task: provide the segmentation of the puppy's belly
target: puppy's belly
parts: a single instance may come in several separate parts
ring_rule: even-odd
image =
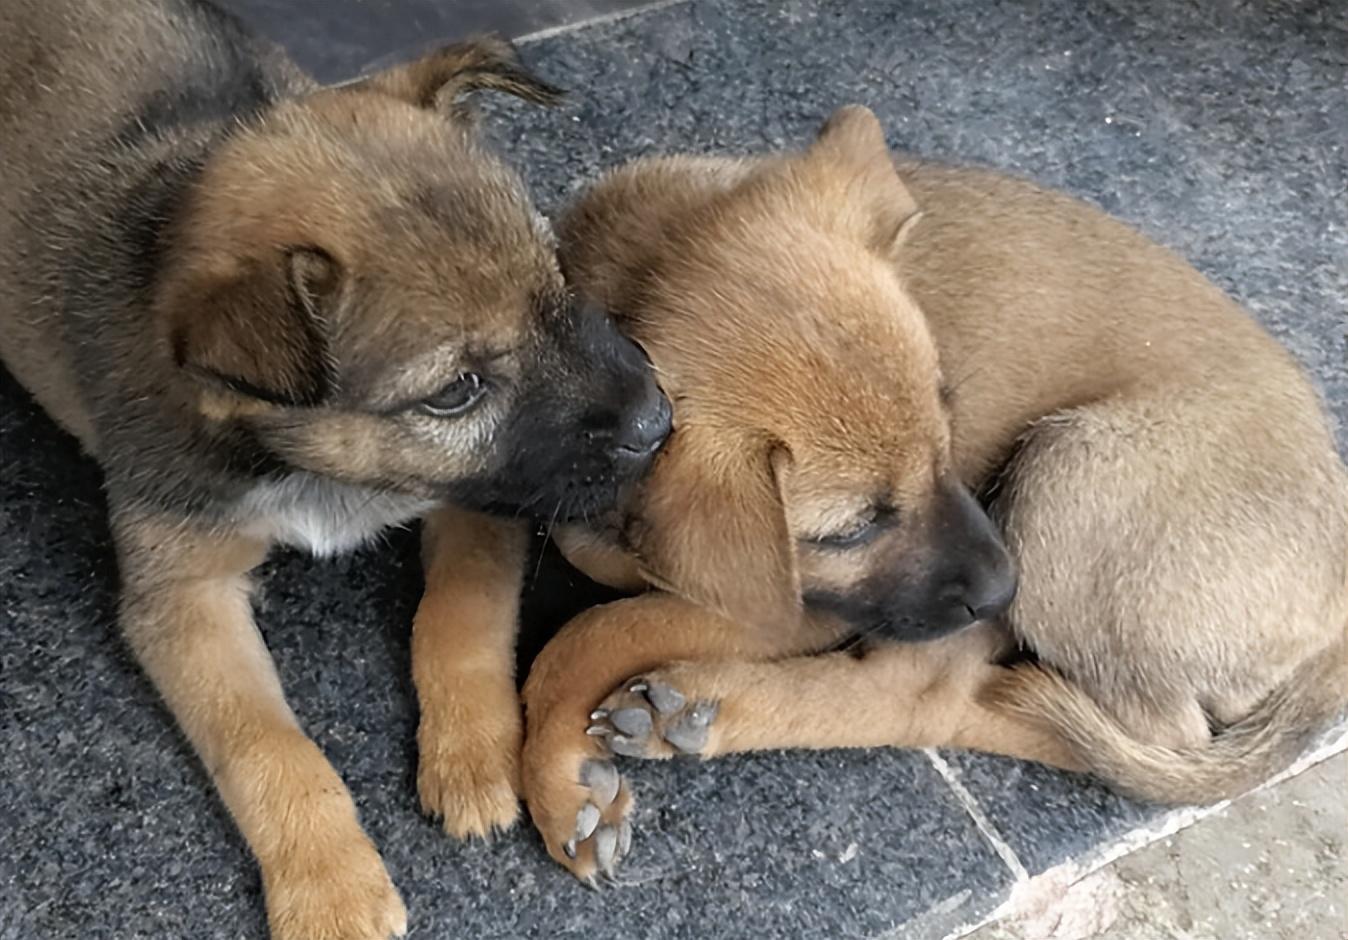
[[[436,505],[434,500],[404,494],[390,493],[328,480],[299,472],[280,480],[259,485],[249,492],[235,509],[234,516],[243,531],[249,535],[303,549],[321,557],[334,555],[360,546],[386,528],[403,525],[424,514]]]

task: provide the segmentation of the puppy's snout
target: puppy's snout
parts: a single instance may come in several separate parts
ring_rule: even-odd
[[[614,454],[621,460],[637,461],[649,459],[660,449],[672,432],[672,408],[668,399],[652,382],[644,395],[629,411],[615,439]]]
[[[1018,582],[1016,567],[992,521],[963,486],[949,482],[943,489],[942,554],[952,562],[939,582],[929,620],[934,625],[941,624],[945,630],[958,629],[976,622],[995,619],[1006,612],[1015,598]]]
[[[997,546],[989,554],[996,554],[966,573],[959,581],[947,586],[943,593],[943,599],[956,620],[967,618],[967,623],[996,619],[1007,611],[1015,597],[1018,584],[1015,569],[1004,549]]]

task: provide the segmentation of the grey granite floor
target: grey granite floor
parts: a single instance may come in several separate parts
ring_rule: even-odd
[[[430,44],[489,30],[514,38],[539,34],[652,6],[652,0],[220,0],[260,32],[286,45],[294,59],[321,80],[330,81],[347,77],[371,63],[399,58]]]
[[[1348,137],[1348,11],[1338,2],[1197,3],[955,0],[887,3],[838,0],[690,0],[528,43],[523,54],[546,77],[573,90],[569,105],[555,112],[494,103],[492,128],[550,210],[597,171],[640,153],[756,149],[803,142],[834,105],[862,100],[880,113],[894,145],[927,155],[1004,167],[1089,198],[1178,250],[1246,304],[1316,376],[1343,433],[1348,427]],[[418,815],[413,786],[415,716],[405,636],[419,585],[414,536],[401,532],[380,549],[326,564],[286,553],[266,565],[259,618],[297,713],[347,781],[410,906],[414,937],[940,938],[993,912],[1019,881],[1059,864],[1091,858],[1179,819],[1124,801],[1083,779],[994,758],[890,752],[748,756],[712,764],[638,765],[631,773],[642,800],[632,860],[621,886],[596,894],[552,866],[527,827],[489,845],[456,845]],[[260,882],[206,778],[115,635],[113,567],[96,471],[3,373],[0,380],[0,938],[262,937]],[[333,76],[444,28],[464,6],[431,0],[288,4],[304,16],[271,18],[269,30],[319,62],[330,39],[339,49],[323,68]],[[548,559],[530,600],[531,645],[590,591]],[[265,11],[263,0],[238,0],[239,7]]]

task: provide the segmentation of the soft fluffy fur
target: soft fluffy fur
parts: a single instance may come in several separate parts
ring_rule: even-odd
[[[248,573],[277,541],[329,554],[449,503],[427,523],[427,560],[440,583],[459,559],[474,573],[474,545],[501,556],[523,544],[520,517],[565,518],[610,507],[667,434],[669,410],[640,351],[597,311],[575,305],[556,263],[552,236],[514,173],[479,143],[463,98],[473,89],[496,89],[545,104],[558,92],[521,68],[509,46],[489,39],[458,44],[338,88],[321,88],[214,6],[198,0],[0,0],[0,358],[103,467],[123,586],[121,620],[128,642],[194,744],[260,863],[276,938],[381,938],[404,929],[404,908],[338,777],[297,725],[250,615]],[[514,782],[520,725],[509,659],[481,654],[513,642],[513,621],[489,620],[499,634],[472,634],[473,599],[449,606],[430,594],[415,623],[415,674],[422,709],[420,787],[424,805],[457,834],[484,833],[515,818]]]
[[[791,747],[959,745],[1095,772],[1128,793],[1164,801],[1210,801],[1240,792],[1286,761],[1345,703],[1348,614],[1348,483],[1317,395],[1290,356],[1235,304],[1179,258],[1083,203],[995,173],[891,158],[874,115],[854,107],[839,112],[804,153],[744,161],[670,157],[620,169],[586,193],[560,226],[565,267],[583,291],[614,311],[649,352],[675,405],[677,430],[639,498],[605,529],[564,532],[561,541],[575,562],[603,581],[661,589],[582,614],[541,654],[527,683],[524,794],[552,855],[583,878],[612,868],[628,846],[630,795],[607,758]],[[971,592],[943,535],[959,485],[981,492],[1019,569],[1019,594],[968,630],[950,613],[936,631],[905,612],[931,610],[923,584]],[[809,656],[857,633],[870,643]],[[984,572],[995,566],[995,543],[980,540]],[[873,517],[878,493],[893,514]]]

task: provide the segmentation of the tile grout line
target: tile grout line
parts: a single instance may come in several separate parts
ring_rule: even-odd
[[[1029,873],[1014,850],[993,825],[980,804],[959,779],[958,772],[934,749],[927,748],[923,751],[938,773],[950,788],[983,837],[989,842],[1000,859],[1013,875],[1017,884],[1029,880]]]
[[[571,23],[548,27],[513,38],[511,42],[522,45],[545,40],[593,26],[610,24],[648,13],[653,13],[674,6],[690,2],[690,0],[656,0],[641,6],[624,10],[619,10]]]

